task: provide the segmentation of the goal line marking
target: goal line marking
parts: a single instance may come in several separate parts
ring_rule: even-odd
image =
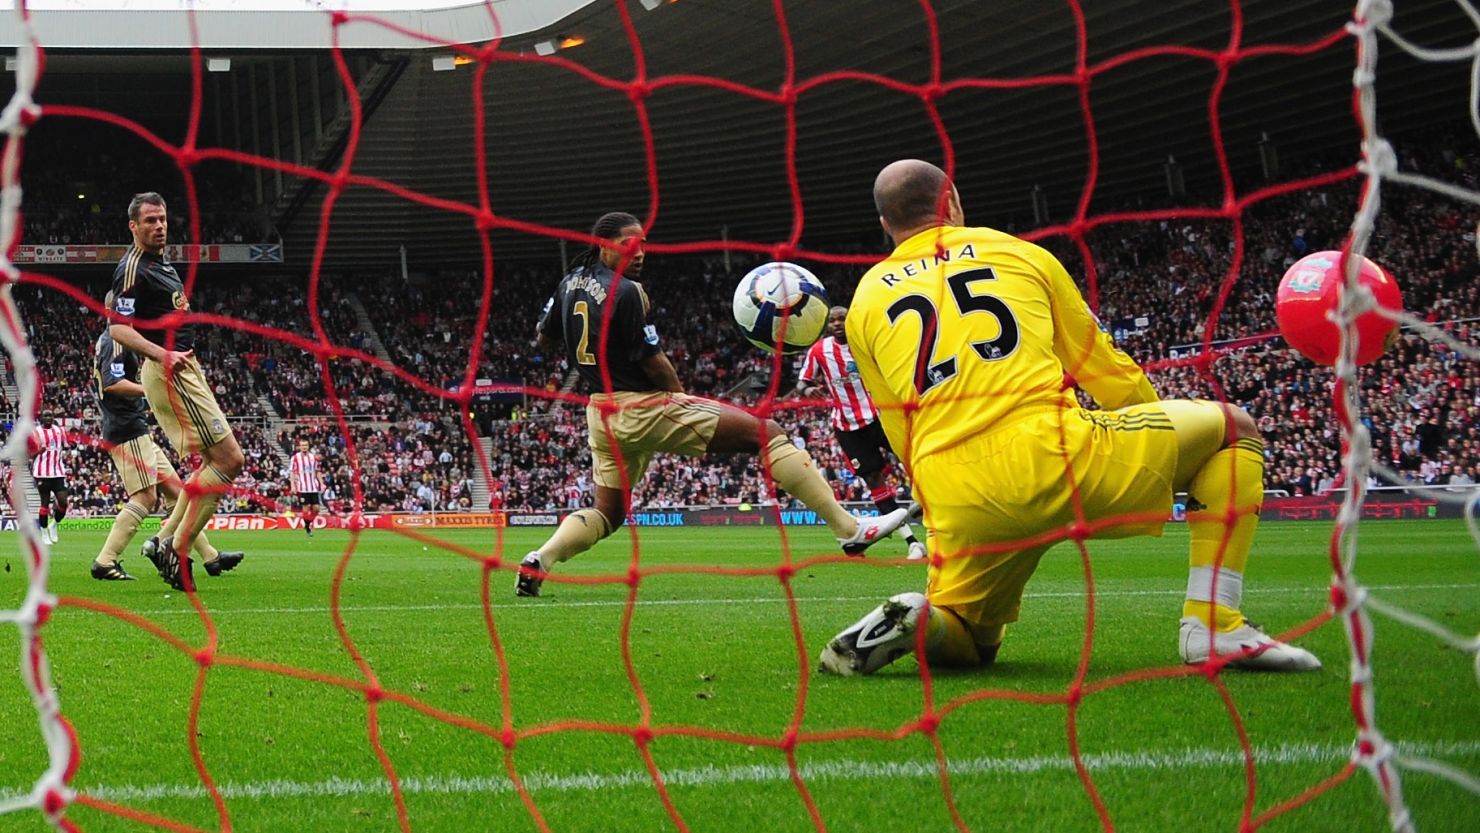
[[[1136,751],[1085,754],[1083,760],[1090,770],[1160,771],[1187,768],[1241,768],[1245,762],[1241,749],[1191,748],[1172,752]],[[218,784],[221,795],[228,799],[266,799],[390,795],[385,780],[332,777],[317,781],[274,780]],[[865,761],[841,759],[800,764],[801,777],[810,781],[889,779],[937,779],[936,761]],[[532,772],[521,776],[526,787],[533,792],[592,792],[614,788],[651,787],[652,781],[645,769],[614,772],[563,774]],[[739,766],[712,766],[667,770],[661,774],[669,786],[709,786],[740,783],[789,783],[791,775],[785,766],[756,764]],[[949,762],[952,777],[995,774],[1028,775],[1044,772],[1074,772],[1073,761],[1066,755],[1020,757],[976,757]],[[402,776],[401,789],[408,794],[508,794],[514,789],[504,776]],[[178,784],[104,784],[79,791],[113,802],[144,802],[168,799],[201,799],[209,795],[202,786]],[[1338,763],[1351,759],[1351,747],[1332,744],[1298,744],[1254,748],[1255,761],[1262,765]],[[1402,753],[1427,757],[1440,755],[1465,756],[1480,754],[1480,740],[1397,744]],[[0,791],[0,802],[14,796]]]

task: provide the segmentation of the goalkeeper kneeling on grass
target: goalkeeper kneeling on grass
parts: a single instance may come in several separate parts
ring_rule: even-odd
[[[999,231],[965,226],[959,195],[942,170],[926,161],[902,160],[883,168],[874,185],[875,206],[896,250],[862,278],[847,318],[847,332],[859,372],[879,407],[887,436],[909,468],[933,538],[926,592],[897,594],[834,638],[821,653],[821,670],[844,675],[871,673],[914,650],[923,619],[926,660],[937,666],[984,667],[995,661],[1008,624],[1017,619],[1024,587],[1048,548],[1066,538],[1160,535],[1176,490],[1189,492],[1190,572],[1179,635],[1180,656],[1191,665],[1217,658],[1239,667],[1295,671],[1321,668],[1315,655],[1267,636],[1240,612],[1243,578],[1263,496],[1263,448],[1253,419],[1239,407],[1209,401],[1159,400],[1144,372],[1104,334],[1065,269],[1047,250]],[[1107,411],[1081,409],[1066,378],[1072,378]]]

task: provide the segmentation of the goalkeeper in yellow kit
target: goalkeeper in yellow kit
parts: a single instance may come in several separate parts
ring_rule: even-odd
[[[1200,664],[1216,654],[1239,666],[1283,670],[1314,670],[1321,662],[1306,650],[1274,640],[1245,619],[1240,609],[1244,573],[1263,495],[1263,452],[1256,425],[1242,408],[1213,401],[1160,400],[1143,371],[1106,336],[1061,263],[1039,246],[992,229],[965,226],[959,195],[940,168],[920,160],[902,160],[885,167],[873,185],[880,221],[897,248],[862,278],[847,317],[847,334],[862,379],[878,405],[886,435],[907,466],[933,538],[926,593],[898,594],[833,639],[821,654],[821,669],[838,674],[871,673],[915,649],[917,628],[924,613],[926,658],[936,666],[985,667],[995,660],[1008,624],[1017,619],[1024,586],[1049,547],[1067,538],[1160,535],[1176,491],[1188,491],[1191,566],[1179,640],[1182,660]],[[1080,408],[1072,384],[1091,394],[1105,411]]]

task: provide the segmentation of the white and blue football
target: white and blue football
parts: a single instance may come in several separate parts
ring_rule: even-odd
[[[754,268],[741,279],[735,291],[733,309],[735,319],[745,337],[757,347],[772,353],[794,354],[805,350],[818,340],[823,333],[828,319],[829,301],[821,281],[806,268],[787,262],[770,262]]]

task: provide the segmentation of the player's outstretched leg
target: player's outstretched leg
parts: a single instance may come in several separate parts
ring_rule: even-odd
[[[597,508],[580,509],[566,516],[554,534],[538,549],[527,554],[521,562],[516,575],[516,597],[539,597],[543,582],[553,566],[589,549],[612,532],[613,526],[608,519],[607,510],[620,516],[623,500],[621,491],[597,485],[596,490]]]
[[[1182,456],[1177,479],[1188,491],[1188,522],[1191,541],[1188,589],[1179,630],[1179,654],[1187,664],[1200,664],[1215,656],[1237,656],[1228,663],[1236,667],[1265,670],[1303,671],[1320,669],[1321,661],[1305,649],[1276,641],[1247,619],[1241,611],[1243,581],[1262,504],[1264,464],[1263,446],[1253,419],[1241,408],[1213,403],[1170,400],[1160,403],[1174,423]],[[1207,446],[1225,435],[1224,446],[1208,456]],[[1199,458],[1204,461],[1189,478],[1181,468],[1197,465]]]
[[[869,547],[887,537],[905,522],[909,510],[903,508],[874,518],[859,518],[852,515],[838,503],[834,494],[808,454],[795,446],[774,420],[764,422],[766,439],[763,454],[777,486],[801,501],[825,520],[844,552],[850,555],[860,555]]]
[[[796,447],[775,420],[763,420],[738,409],[728,407],[722,411],[709,451],[723,453],[760,451],[777,486],[796,498],[823,518],[836,537],[841,548],[849,555],[861,555],[867,548],[889,536],[906,521],[908,510],[903,508],[874,518],[857,518],[843,509],[808,453]]]

